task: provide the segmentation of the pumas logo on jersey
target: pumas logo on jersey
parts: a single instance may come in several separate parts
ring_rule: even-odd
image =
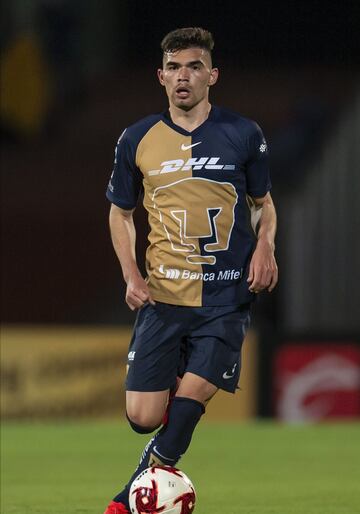
[[[182,144],[181,146],[181,150],[185,151],[198,145],[202,143],[202,141],[188,145]]]
[[[201,157],[199,158],[189,158],[186,162],[181,159],[176,159],[162,162],[160,165],[160,169],[155,170],[151,170],[147,172],[149,176],[153,176],[159,174],[170,173],[178,171],[203,170],[201,169],[210,170],[235,170],[235,164],[218,164],[220,157]]]
[[[235,186],[228,182],[219,182],[202,177],[187,177],[156,188],[152,196],[153,206],[158,212],[159,220],[162,224],[166,235],[173,252],[180,252],[188,264],[203,264],[214,265],[217,259],[215,253],[228,250],[232,231],[235,221],[235,208],[238,198]],[[171,195],[173,198],[171,206],[167,211],[162,207]],[[200,255],[199,246],[201,241],[205,242],[203,248],[204,252]],[[206,204],[198,203],[198,198],[206,198]],[[221,189],[222,195],[217,192]]]

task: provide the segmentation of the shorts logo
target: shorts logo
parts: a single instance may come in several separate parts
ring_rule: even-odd
[[[223,377],[225,380],[233,378],[235,375],[235,371],[237,367],[237,363],[236,362],[231,371],[231,375],[230,373],[229,375],[227,371],[223,373]]]
[[[135,357],[136,351],[130,351],[128,354],[128,361],[134,361]]]

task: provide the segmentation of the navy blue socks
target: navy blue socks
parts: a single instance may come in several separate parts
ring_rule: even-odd
[[[188,448],[190,444],[195,428],[205,410],[204,405],[196,400],[180,397],[175,397],[172,402],[169,411],[168,423],[161,430],[153,445],[152,450],[153,456],[165,464],[170,464],[175,465]]]
[[[123,491],[114,498],[114,501],[124,503],[128,509],[128,496],[130,487],[133,480],[146,468],[155,465],[169,465],[174,466],[189,447],[195,428],[205,410],[204,406],[202,403],[192,399],[181,397],[175,397],[170,406],[167,424],[162,427],[149,442],[145,448],[138,467]]]

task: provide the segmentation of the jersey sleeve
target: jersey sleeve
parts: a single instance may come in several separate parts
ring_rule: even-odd
[[[246,165],[246,170],[247,192],[250,196],[259,198],[265,196],[267,192],[271,189],[271,185],[268,158],[268,151],[267,144],[261,129],[255,122],[251,132],[247,139],[248,159]]]
[[[142,189],[142,175],[136,164],[135,156],[136,154],[136,146],[131,142],[126,129],[118,140],[115,150],[115,157],[113,170],[111,176],[106,193],[108,200],[122,209],[129,210],[135,208],[140,193]]]

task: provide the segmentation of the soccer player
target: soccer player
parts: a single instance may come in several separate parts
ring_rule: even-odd
[[[214,45],[212,34],[201,28],[181,28],[170,33],[162,40],[163,62],[157,76],[167,95],[170,108],[165,112],[148,116],[126,129],[118,140],[113,171],[106,195],[111,202],[110,223],[112,240],[127,285],[126,302],[130,308],[138,311],[128,356],[128,370],[126,382],[126,410],[130,426],[140,434],[150,433],[159,428],[145,448],[139,465],[129,482],[107,507],[105,514],[125,514],[129,512],[128,494],[132,480],[144,469],[153,465],[175,465],[188,448],[194,431],[209,401],[219,389],[235,393],[239,379],[241,346],[249,323],[250,305],[256,294],[265,289],[272,292],[277,282],[278,275],[274,252],[274,241],[276,229],[276,213],[271,197],[266,142],[257,123],[209,103],[209,88],[217,82],[219,71],[212,64],[211,52]],[[150,230],[146,260],[147,278],[141,276],[135,257],[135,229],[132,217],[139,195],[143,195],[143,202],[148,214]]]

